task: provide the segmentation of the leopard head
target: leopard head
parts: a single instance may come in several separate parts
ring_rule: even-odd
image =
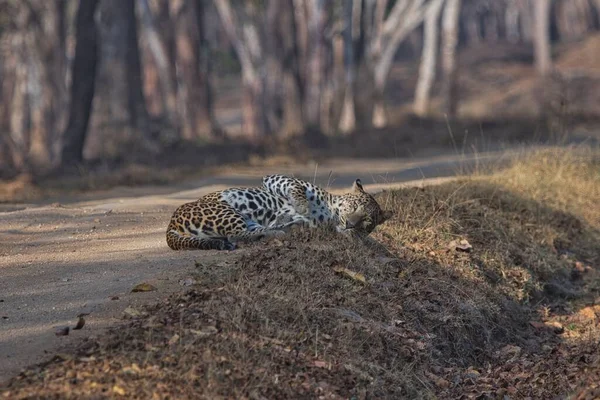
[[[392,211],[382,210],[374,197],[365,191],[361,183],[360,179],[356,179],[352,187],[352,192],[344,196],[342,203],[343,212],[340,212],[340,227],[347,233],[361,237],[366,237],[379,225],[390,219],[393,215]]]

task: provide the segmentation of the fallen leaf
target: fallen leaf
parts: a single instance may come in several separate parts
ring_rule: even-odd
[[[313,363],[314,366],[320,368],[324,368],[329,369],[330,365],[330,364],[324,361],[321,361],[315,360]]]
[[[153,285],[146,283],[142,283],[137,285],[132,289],[132,292],[148,292],[158,290]]]
[[[574,269],[577,271],[582,273],[586,272],[586,266],[580,261],[576,261],[574,265]]]
[[[521,347],[512,345],[507,345],[500,349],[497,353],[497,357],[505,359],[508,358],[518,357],[521,353],[522,350]]]
[[[556,334],[560,334],[564,333],[564,327],[559,322],[553,321],[543,322],[534,321],[530,321],[529,324],[533,327],[537,329],[548,329],[552,331]]]
[[[465,378],[474,380],[475,379],[476,379],[481,375],[480,372],[479,372],[471,367],[469,367],[465,374]]]
[[[131,317],[138,317],[142,315],[142,313],[136,309],[130,306],[124,310],[124,312],[125,314]]]
[[[179,341],[180,337],[178,334],[174,334],[168,342],[169,345],[173,345],[177,343]]]
[[[564,329],[563,325],[558,322],[554,321],[550,321],[545,323],[546,326],[552,329],[554,333],[559,334],[560,334],[564,333]]]
[[[184,286],[191,286],[197,283],[197,282],[195,279],[191,278],[185,278],[187,279],[182,279],[178,281],[179,285]]]
[[[123,368],[122,368],[121,372],[124,374],[131,375],[136,375],[140,373],[142,371],[136,363],[134,363],[130,366],[127,366]]]
[[[395,263],[401,261],[397,258],[389,257],[379,257],[378,260],[381,264],[386,265]]]
[[[115,301],[115,300],[119,300],[119,296],[112,296],[111,295],[110,300]]]
[[[55,333],[56,336],[67,336],[69,333],[70,332],[70,328],[67,326],[65,327],[61,327],[56,330]]]
[[[472,246],[467,240],[463,239],[459,241],[455,240],[454,240],[450,242],[449,247],[450,250],[454,250],[459,251],[468,252],[472,251],[473,247]]]
[[[218,333],[218,331],[216,327],[212,326],[207,326],[200,329],[201,330],[190,329],[190,333],[200,337],[205,337]]]
[[[443,378],[439,378],[435,383],[439,388],[445,389],[450,387],[450,382],[447,380]]]
[[[117,395],[125,396],[126,393],[124,389],[117,385],[114,385],[112,389],[114,393],[119,394]]]
[[[85,324],[85,319],[82,317],[84,316],[80,316],[76,325],[73,329],[75,330],[79,330],[83,328]]]
[[[429,373],[426,373],[427,377],[438,387],[444,389],[450,387],[450,382],[445,379],[438,376],[432,373],[427,372]]]
[[[365,277],[361,274],[343,267],[334,267],[333,269],[334,271],[342,274],[356,281],[358,281],[365,284],[367,283]]]

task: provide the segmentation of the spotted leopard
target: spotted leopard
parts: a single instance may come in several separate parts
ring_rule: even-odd
[[[390,211],[383,211],[373,196],[366,192],[361,183],[360,179],[356,179],[353,184],[351,192],[343,195],[335,195],[307,181],[282,175],[271,175],[263,177],[263,188],[270,193],[287,200],[294,208],[298,216],[296,218],[304,217],[311,227],[326,223],[333,223],[338,231],[364,238],[370,234],[376,227],[389,219],[394,214]]]
[[[166,236],[168,246],[173,250],[192,249],[203,249],[232,250],[236,247],[235,243],[239,241],[253,241],[266,237],[282,235],[289,226],[305,222],[304,218],[298,215],[291,204],[283,198],[260,188],[232,188],[205,195],[197,201],[184,204],[175,210],[168,226]]]

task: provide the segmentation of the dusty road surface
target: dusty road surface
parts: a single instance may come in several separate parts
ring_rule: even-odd
[[[343,191],[359,176],[368,190],[375,191],[387,186],[416,185],[447,178],[481,163],[495,162],[507,158],[507,154],[492,153],[475,157],[451,157],[404,162],[400,161],[339,161],[316,167],[246,169],[243,173],[231,172],[221,176],[160,188],[113,189],[94,197],[66,198],[51,204],[3,205],[4,212],[0,212],[0,383],[17,373],[24,366],[42,361],[85,337],[96,335],[108,326],[113,326],[121,319],[126,308],[161,299],[182,286],[195,268],[195,260],[216,261],[229,256],[227,252],[205,251],[174,252],[165,243],[165,231],[171,214],[178,205],[197,198],[206,193],[226,187],[259,185],[261,175],[277,172],[290,173],[312,180],[335,191]],[[80,313],[89,313],[83,330],[72,330],[68,336],[55,336],[56,329],[63,326],[74,326]],[[133,287],[143,281],[154,285],[158,290],[144,293],[130,293]]]

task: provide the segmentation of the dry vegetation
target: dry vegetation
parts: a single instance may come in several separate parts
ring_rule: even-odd
[[[600,391],[600,284],[598,279],[600,256],[600,160],[597,150],[579,149],[546,151],[491,176],[476,176],[446,185],[381,193],[378,200],[398,214],[373,235],[380,244],[357,245],[324,230],[292,232],[289,238],[246,247],[232,253],[228,262],[216,264],[197,262],[197,285],[186,293],[173,296],[166,302],[149,308],[103,337],[88,338],[75,353],[57,356],[45,365],[31,368],[10,382],[3,395],[8,398],[96,398],[124,396],[130,398],[489,398],[553,398],[586,387],[588,395]]]

